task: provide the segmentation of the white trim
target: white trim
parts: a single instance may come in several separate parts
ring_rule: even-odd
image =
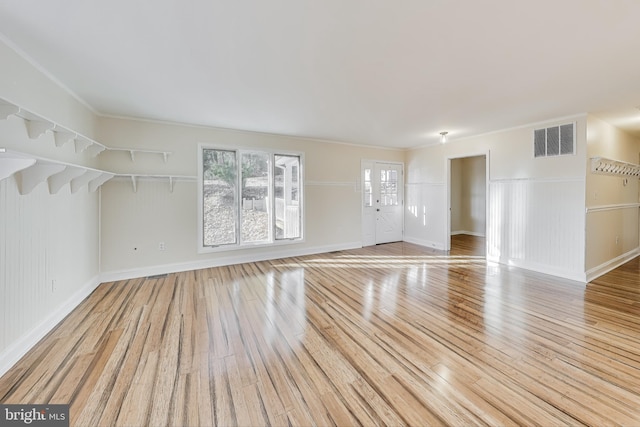
[[[275,137],[321,143],[334,144],[354,147],[403,152],[409,149],[406,147],[395,147],[343,141],[318,138],[311,136],[285,134],[273,132],[245,129],[224,127],[219,125],[185,122],[181,122],[148,118],[133,116],[118,115],[102,113],[95,113],[100,117],[111,119],[122,120],[172,126],[176,126],[199,129],[204,129],[237,133],[245,133],[270,137],[277,136]]]
[[[586,272],[586,281],[590,282],[603,275],[609,272],[640,255],[640,247],[639,247],[597,266],[590,269]]]
[[[482,237],[482,238],[486,237],[485,234],[485,233],[480,232],[476,232],[465,230],[457,230],[455,231],[451,231],[451,235],[469,235],[478,237]]]
[[[15,44],[4,34],[0,31],[0,40],[30,65],[52,82],[59,87],[92,113],[99,116],[101,115],[98,111],[74,91],[64,84],[39,63]]]
[[[342,182],[334,181],[333,182],[329,181],[306,181],[304,186],[339,186],[352,187],[355,189],[357,186],[357,182],[351,181]]]
[[[627,203],[623,204],[617,204],[603,205],[588,207],[586,209],[586,213],[589,213],[603,211],[617,210],[635,208],[640,208],[640,203]]]
[[[30,331],[24,335],[7,348],[4,352],[0,353],[0,376],[4,375],[12,366],[16,363],[33,347],[54,328],[100,285],[99,276],[95,276],[77,291],[65,302]]]
[[[325,253],[341,250],[347,250],[361,248],[362,245],[360,241],[338,244],[283,251],[236,255],[232,256],[209,258],[204,260],[170,264],[159,265],[125,270],[105,272],[101,273],[100,278],[100,282],[110,282],[150,276],[162,274],[166,274],[238,264],[263,261]]]
[[[562,182],[584,182],[586,177],[565,177],[567,178],[559,177],[528,177],[526,178],[495,178],[490,181],[490,183],[499,183],[522,182],[545,182],[549,183]]]
[[[406,242],[426,247],[444,251],[445,249],[444,245],[440,242],[430,241],[431,240],[426,240],[410,237],[405,235],[403,241]]]
[[[444,205],[445,213],[444,211],[445,225],[444,233],[445,245],[445,250],[449,251],[451,248],[451,207],[451,166],[452,160],[476,157],[485,157],[485,219],[484,226],[485,231],[489,225],[491,217],[490,214],[490,202],[491,174],[490,159],[491,149],[474,151],[473,150],[457,155],[445,156],[445,182],[446,202]],[[485,241],[485,253],[489,254],[488,247],[489,242]]]
[[[487,255],[487,261],[515,267],[540,273],[554,276],[586,284],[586,276],[584,272],[573,271],[556,268],[545,264],[534,263],[522,260],[506,259],[502,259],[498,257],[494,257]]]
[[[407,182],[404,187],[411,186],[431,186],[435,187],[440,186],[444,186],[447,184],[444,182]]]

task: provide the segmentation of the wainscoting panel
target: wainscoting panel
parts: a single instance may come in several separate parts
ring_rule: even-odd
[[[489,207],[490,213],[487,230],[488,248],[488,259],[584,282],[585,225],[584,202],[584,180],[579,179],[530,179],[494,180],[490,182]]]
[[[42,183],[28,195],[19,195],[15,179],[11,177],[0,182],[0,362],[0,372],[20,356],[66,314],[60,311],[61,307],[66,307],[71,299],[78,296],[78,292],[98,277],[98,193],[90,193],[85,189],[72,195],[67,186],[55,195],[49,195],[46,183]],[[56,312],[59,318],[52,318]]]

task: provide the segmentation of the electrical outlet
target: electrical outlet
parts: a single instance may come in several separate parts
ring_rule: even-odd
[[[159,245],[159,249],[160,251],[164,251],[165,249],[165,244],[164,242],[160,242]]]
[[[615,244],[618,245],[619,241],[619,236],[616,236],[615,240]]]
[[[52,281],[51,279],[51,289],[52,293],[55,293],[57,289],[57,280],[53,279]]]

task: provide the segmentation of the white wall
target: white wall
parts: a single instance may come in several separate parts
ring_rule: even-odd
[[[446,247],[447,229],[447,159],[487,154],[489,158],[489,175],[487,231],[488,259],[577,280],[584,280],[585,226],[584,201],[586,140],[586,116],[573,118],[507,130],[408,151],[406,157],[407,199],[405,240],[442,249]],[[577,155],[534,159],[533,154],[533,129],[571,122],[577,122]]]
[[[304,242],[289,245],[199,254],[197,238],[198,225],[197,204],[198,190],[196,182],[177,182],[173,192],[169,192],[168,182],[159,181],[140,181],[135,194],[129,181],[111,180],[102,187],[102,269],[105,279],[132,277],[258,259],[272,258],[355,247],[361,246],[361,213],[360,168],[362,159],[402,162],[404,151],[370,148],[274,135],[143,121],[104,118],[99,121],[98,140],[109,146],[123,146],[173,151],[165,165],[160,156],[138,155],[133,164],[126,153],[107,153],[100,156],[101,168],[118,172],[132,172],[162,174],[197,175],[197,152],[199,143],[237,147],[252,147],[304,152],[304,160],[306,229]],[[165,242],[165,251],[159,251],[159,242]]]
[[[624,186],[624,177],[587,173],[586,192],[587,219],[586,224],[586,266],[588,278],[592,279],[612,269],[637,255],[640,244],[638,226],[640,221],[637,204],[639,200],[639,184],[637,178],[628,178]],[[629,135],[591,115],[588,118],[587,146],[588,151],[587,162],[590,169],[590,157],[602,157],[637,164],[640,160],[640,140]]]
[[[54,195],[49,194],[46,183],[42,183],[27,195],[19,195],[15,176],[0,181],[0,375],[4,372],[60,320],[98,284],[99,268],[98,228],[99,224],[98,193],[89,193],[86,188],[72,195],[67,185]],[[67,93],[0,41],[0,97],[62,125],[91,137],[94,125],[93,114]],[[49,132],[35,140],[28,139],[23,119],[13,116],[0,121],[0,147],[53,159],[85,165],[94,163],[85,155],[76,155],[72,145],[56,148]]]

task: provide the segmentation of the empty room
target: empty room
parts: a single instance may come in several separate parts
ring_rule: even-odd
[[[0,0],[0,425],[85,426],[640,425],[640,141],[640,3],[634,0],[452,1],[176,1]]]

